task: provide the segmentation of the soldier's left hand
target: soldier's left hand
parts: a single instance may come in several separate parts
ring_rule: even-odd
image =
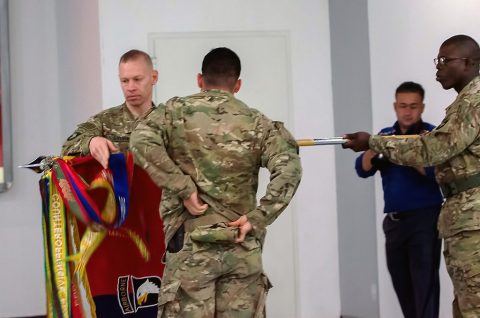
[[[186,207],[190,214],[196,216],[204,214],[208,207],[208,204],[204,203],[198,196],[198,192],[193,192],[190,196],[190,197],[184,200],[183,203],[185,207]]]
[[[342,144],[342,148],[347,149],[351,149],[356,152],[363,151],[365,151],[369,149],[369,142],[370,134],[366,132],[358,132],[354,133],[346,134],[342,137],[349,140],[348,141]]]
[[[232,227],[238,227],[239,229],[239,233],[237,238],[235,242],[239,243],[244,241],[247,234],[252,230],[252,226],[248,219],[246,215],[244,215],[235,221],[229,223],[228,225]]]

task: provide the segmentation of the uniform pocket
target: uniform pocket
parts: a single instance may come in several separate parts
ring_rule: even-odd
[[[234,242],[238,236],[239,229],[235,227],[230,227],[225,223],[218,223],[211,225],[204,225],[196,227],[190,234],[191,239],[198,242],[211,243],[219,243]]]
[[[452,237],[446,238],[444,242],[445,245],[444,254],[447,269],[452,279],[456,292],[461,292],[470,290],[474,292],[475,294],[479,292],[480,280],[480,256],[477,251],[480,244],[480,231],[464,231]]]
[[[270,281],[267,276],[263,273],[262,272],[259,284],[259,291],[258,295],[259,295],[258,301],[255,312],[254,318],[262,318],[266,317],[266,309],[265,311],[266,298],[269,290],[273,287]]]
[[[247,235],[244,241],[240,243],[239,243],[242,247],[248,251],[251,251],[262,247],[260,243],[255,237]]]
[[[158,303],[158,317],[162,317],[162,314],[180,314],[180,304],[179,300],[177,296],[181,283],[180,281],[174,281],[169,283],[161,286],[160,293]]]

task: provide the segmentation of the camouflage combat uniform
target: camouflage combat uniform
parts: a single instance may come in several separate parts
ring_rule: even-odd
[[[125,103],[121,105],[107,109],[89,118],[85,123],[79,124],[77,128],[62,146],[62,155],[67,155],[84,156],[90,154],[89,147],[90,140],[94,137],[100,136],[109,139],[121,151],[127,151],[129,146],[129,141],[130,135],[139,119],[134,118]],[[152,111],[149,110],[142,118]],[[152,110],[154,107],[152,104]]]
[[[183,248],[175,253],[166,253],[166,265],[159,301],[159,317],[263,317],[265,299],[269,284],[262,270],[261,250],[266,226],[272,223],[286,207],[294,195],[301,178],[301,167],[296,142],[281,123],[272,121],[258,111],[247,106],[228,92],[217,90],[211,90],[183,98],[174,98],[148,116],[147,120],[138,125],[131,138],[131,148],[139,165],[143,167],[164,191],[161,206],[161,214],[164,222],[166,242],[183,226],[193,219],[198,226],[187,228]],[[225,224],[241,216],[246,214],[253,227],[243,243],[233,243],[234,235],[229,235]],[[195,190],[209,206],[204,215],[194,219],[183,206],[182,201],[190,196]],[[270,182],[265,195],[257,206],[256,198],[259,168],[266,167],[271,173]]]
[[[141,276],[160,276],[162,272],[160,266],[160,260],[163,249],[163,244],[156,243],[158,239],[144,240],[152,256],[150,261],[146,263],[142,260],[125,262],[125,253],[137,252],[126,239],[121,240],[114,236],[107,236],[89,261],[89,267],[94,268],[93,277],[102,277],[97,282],[90,281],[89,285],[95,302],[97,317],[152,317],[157,315],[154,307],[146,308],[139,307],[139,312],[122,314],[119,303],[120,295],[113,291],[120,277]],[[138,121],[150,113],[156,106],[152,103],[151,109],[138,118],[134,117],[125,103],[102,111],[91,117],[85,122],[78,125],[76,130],[71,134],[62,146],[62,155],[83,156],[90,155],[89,144],[93,137],[104,137],[111,141],[119,151],[124,152],[129,151],[129,138]],[[156,227],[161,224],[158,214],[158,197],[145,204],[138,204],[138,200],[130,201],[130,213],[123,226],[143,238],[148,238],[152,233],[156,233]],[[67,214],[70,225],[66,230],[70,231],[75,228],[75,233],[84,229],[84,225],[78,225],[76,220],[71,213]],[[143,195],[157,194],[155,185],[148,185],[141,190]],[[80,241],[78,237],[72,244],[76,244],[75,250],[79,249]],[[128,246],[120,251],[119,247],[124,242],[128,242]],[[134,180],[140,179],[141,173],[135,171]],[[135,188],[130,195],[135,196]],[[122,265],[115,265],[121,261]],[[140,257],[136,253],[134,257]]]
[[[442,188],[457,184],[465,184],[467,180],[477,179],[480,172],[480,77],[477,76],[461,90],[456,99],[446,110],[446,115],[441,124],[429,133],[418,138],[408,139],[384,139],[379,136],[372,136],[369,141],[370,147],[373,151],[385,154],[393,163],[416,166],[436,166],[436,178]],[[480,247],[480,187],[474,184],[467,189],[447,196],[440,215],[438,225],[440,236],[444,238],[444,254],[447,268],[453,283],[455,292],[454,313],[455,317],[480,317],[480,255],[478,251]]]

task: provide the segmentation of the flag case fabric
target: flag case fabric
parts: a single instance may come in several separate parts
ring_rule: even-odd
[[[128,176],[128,192],[124,196],[127,202],[128,215],[120,208],[117,212],[117,218],[125,217],[121,225],[112,221],[104,222],[103,234],[93,233],[84,223],[98,223],[95,219],[101,218],[105,210],[108,184],[102,186],[100,190],[86,187],[83,199],[80,183],[92,185],[101,173],[105,173],[99,163],[91,157],[66,157],[53,159],[53,168],[46,171],[39,182],[42,196],[45,255],[45,268],[47,284],[47,309],[49,317],[156,317],[157,300],[163,272],[162,257],[165,251],[163,229],[163,225],[159,215],[159,206],[161,191],[151,180],[144,170],[133,165],[129,154],[120,154],[111,157],[125,156],[126,169]],[[99,243],[89,258],[83,274],[76,256],[83,247],[84,239],[89,233],[94,236]],[[90,219],[79,221],[83,216],[75,218],[69,208],[79,204],[89,205],[88,202],[99,206],[99,212]],[[75,177],[62,179],[55,174],[59,171],[60,163],[68,166],[67,174],[75,174]],[[123,197],[116,194],[117,187],[114,179],[111,183],[119,204]],[[126,180],[124,171],[113,172],[113,179],[119,174]],[[74,196],[76,202],[71,202]]]

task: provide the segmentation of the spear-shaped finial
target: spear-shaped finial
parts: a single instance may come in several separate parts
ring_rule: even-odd
[[[18,168],[28,168],[36,172],[37,173],[43,173],[43,172],[51,167],[53,161],[51,156],[39,156],[38,158],[28,164],[18,166]]]

